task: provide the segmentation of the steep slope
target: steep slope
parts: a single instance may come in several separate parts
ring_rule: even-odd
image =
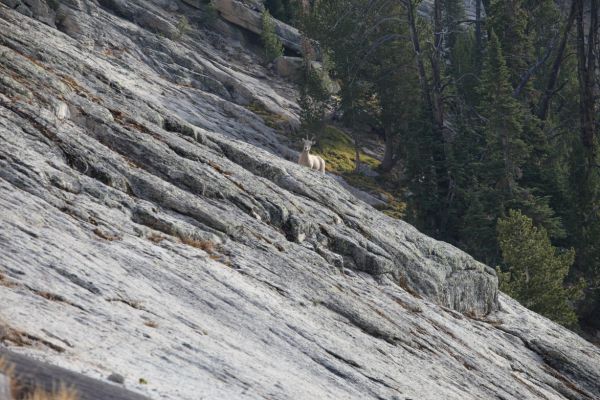
[[[0,340],[12,349],[103,380],[113,371],[124,376],[126,385],[154,398],[177,399],[219,398],[420,399],[595,399],[600,391],[600,350],[575,335],[498,294],[495,272],[450,245],[425,237],[408,224],[386,217],[354,197],[329,176],[323,176],[285,160],[295,153],[247,107],[255,104],[284,116],[293,124],[297,113],[293,86],[273,76],[249,50],[255,38],[219,20],[212,31],[199,29],[203,9],[167,0],[68,0],[53,9],[40,0],[2,0],[0,7]],[[190,16],[193,28],[178,42],[175,25],[183,12]],[[23,16],[25,3],[38,20]]]

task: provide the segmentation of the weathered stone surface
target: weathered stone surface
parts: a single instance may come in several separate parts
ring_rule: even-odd
[[[298,57],[280,56],[273,61],[273,65],[275,70],[278,75],[285,78],[296,79],[299,77],[302,70],[303,63],[302,58]]]
[[[1,0],[1,3],[3,3],[7,6],[11,8],[16,8],[17,6],[17,5],[21,4],[21,0]]]
[[[489,399],[596,399],[600,389],[600,350],[569,331],[529,311],[498,292],[495,272],[452,246],[428,238],[409,225],[383,215],[345,189],[333,176],[322,176],[288,161],[296,154],[263,120],[244,106],[256,104],[283,117],[298,120],[295,87],[261,67],[258,58],[236,43],[195,27],[178,43],[156,33],[136,17],[142,9],[174,24],[179,18],[162,0],[103,1],[100,7],[94,1],[82,0],[82,9],[71,8],[80,31],[74,38],[4,6],[0,11],[0,341],[15,350],[101,380],[118,370],[127,386],[155,399]]]
[[[4,374],[0,370],[0,399],[5,400],[11,400],[12,398],[11,390],[10,388],[11,386],[9,377]]]
[[[64,387],[75,390],[77,400],[94,400],[98,399],[109,400],[149,400],[149,398],[122,388],[116,385],[99,380],[95,380],[83,375],[36,360],[29,357],[0,348],[0,356],[12,370],[11,377],[20,392],[30,392],[36,389],[41,389],[49,393],[53,393],[61,387],[60,381]],[[11,400],[12,396],[3,391],[3,376],[0,372],[0,400]],[[62,395],[60,399],[66,399]],[[58,398],[56,395],[51,398]]]

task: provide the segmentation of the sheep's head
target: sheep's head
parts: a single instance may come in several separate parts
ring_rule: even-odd
[[[305,152],[309,152],[312,146],[317,142],[314,141],[314,137],[313,139],[308,139],[308,137],[304,139],[303,140],[303,151]]]

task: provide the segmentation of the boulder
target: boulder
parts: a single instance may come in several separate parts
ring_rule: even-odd
[[[276,73],[280,76],[286,78],[297,79],[300,75],[302,71],[303,63],[303,59],[299,57],[280,56],[273,61],[273,66]]]
[[[21,5],[21,0],[0,0],[2,3],[11,8],[16,8],[20,3]]]

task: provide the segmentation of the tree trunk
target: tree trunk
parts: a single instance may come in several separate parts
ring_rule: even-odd
[[[482,27],[481,18],[482,4],[482,0],[476,0],[476,21],[475,26],[476,48],[476,59],[477,71],[481,71],[482,62]]]
[[[354,138],[355,146],[355,171],[356,173],[360,172],[360,145],[359,141],[357,137]]]
[[[428,110],[432,110],[432,102],[428,85],[425,67],[418,34],[416,26],[416,12],[413,0],[407,0],[407,16],[410,33],[410,39],[412,43],[415,54],[417,69],[422,97],[425,105]]]
[[[576,13],[576,2],[573,0],[567,21],[563,29],[563,33],[556,57],[554,61],[546,87],[546,89],[542,99],[538,111],[538,116],[543,122],[547,119],[549,110],[550,100],[555,93],[555,89],[560,71],[569,35],[572,28]]]
[[[379,170],[384,173],[389,172],[393,168],[397,161],[397,158],[395,152],[393,136],[389,129],[385,129],[385,147],[384,156],[380,166],[379,165]]]
[[[584,0],[572,0],[576,3],[577,13],[577,34],[578,78],[579,82],[581,133],[582,142],[586,150],[588,162],[592,162],[594,153],[594,139],[596,127],[595,112],[596,111],[593,87],[595,83],[595,70],[596,66],[594,52],[596,46],[598,27],[597,0],[591,0],[590,5],[591,6],[590,15],[589,29],[587,37],[584,30],[585,26],[584,4]]]
[[[433,140],[431,149],[433,175],[431,183],[435,186],[437,191],[435,198],[440,199],[435,218],[436,222],[433,228],[436,232],[444,232],[448,216],[448,203],[451,198],[452,182],[451,173],[448,168],[449,141],[444,128],[444,111],[442,94],[443,88],[441,73],[441,67],[443,43],[443,29],[442,18],[443,0],[434,0],[434,35],[433,39],[434,47],[430,59],[432,71],[432,88],[428,84],[423,56],[421,51],[416,23],[416,18],[414,0],[408,0],[407,5],[407,13],[411,40],[414,48],[420,85],[425,108],[432,125]]]
[[[442,96],[443,86],[441,76],[441,56],[443,44],[443,29],[444,31],[442,16],[443,0],[434,0],[434,47],[431,60],[433,83],[433,114],[437,132],[443,135],[444,125],[444,110]]]

